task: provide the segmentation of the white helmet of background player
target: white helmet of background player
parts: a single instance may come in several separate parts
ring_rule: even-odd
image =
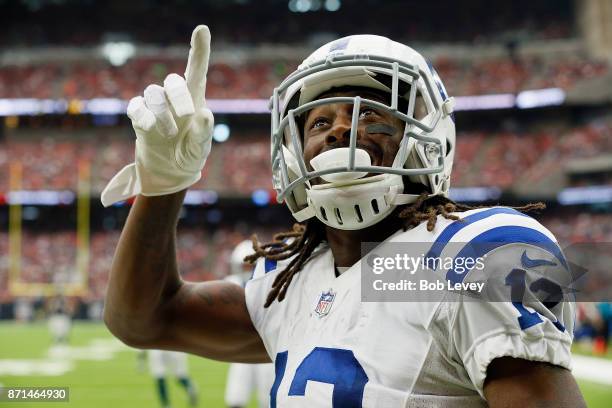
[[[231,254],[230,259],[230,270],[231,274],[235,275],[239,275],[246,272],[244,259],[245,257],[254,253],[252,241],[246,240],[239,243],[235,248]],[[248,268],[252,270],[252,266],[249,265]]]
[[[336,40],[321,47],[303,61],[301,65],[276,88],[271,99],[272,111],[271,147],[273,182],[279,202],[284,201],[298,222],[315,217],[325,224],[338,229],[353,230],[365,228],[382,220],[398,205],[414,202],[417,195],[404,193],[403,176],[426,186],[431,195],[448,195],[455,145],[455,128],[453,114],[453,98],[448,97],[443,85],[434,69],[423,56],[408,46],[377,35],[355,35]],[[303,158],[303,141],[297,118],[315,107],[332,103],[353,103],[353,112],[359,112],[360,106],[368,106],[387,111],[405,123],[404,135],[392,167],[372,166],[368,153],[357,147],[357,115],[353,114],[349,147],[334,149],[321,153],[310,161],[310,168]],[[321,94],[332,89],[347,86],[372,88],[390,94],[390,105],[358,97],[334,97],[315,99]],[[319,176],[324,182],[314,185],[309,181]]]

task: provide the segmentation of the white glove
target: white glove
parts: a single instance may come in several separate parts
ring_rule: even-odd
[[[201,172],[211,148],[212,133],[214,122],[212,112],[206,107],[205,96],[206,79],[210,50],[210,33],[207,26],[201,24],[193,31],[190,50],[184,78],[176,74],[169,74],[164,81],[164,86],[150,85],[144,90],[144,97],[139,96],[131,99],[127,108],[127,112],[136,134],[135,162],[128,165],[112,178],[101,194],[101,201],[105,207],[136,195],[153,196],[171,194],[182,190],[196,183],[201,177]]]

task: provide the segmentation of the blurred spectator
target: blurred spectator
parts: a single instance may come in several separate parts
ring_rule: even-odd
[[[578,212],[574,210],[569,210],[562,212],[558,212],[544,211],[541,221],[547,228],[551,230],[563,247],[575,243],[595,242],[604,243],[612,243],[612,214],[601,214],[586,212]]]
[[[110,97],[128,99],[142,92],[148,83],[162,83],[166,75],[172,72],[185,72],[185,59],[142,58],[130,61],[121,67],[114,67],[104,60],[94,60],[68,64],[54,63],[32,66],[0,66],[0,94],[3,98],[76,99],[108,98]],[[297,66],[297,61],[288,62],[278,61],[248,61],[231,65],[218,63],[212,64],[209,70],[206,95],[210,98],[268,98],[272,93],[272,89],[293,69]]]
[[[612,150],[612,123],[598,119],[583,126],[566,128],[557,126],[524,132],[503,131],[486,133],[482,131],[459,132],[452,181],[454,187],[495,186],[505,189],[537,187],[539,183],[546,183],[548,178],[562,175],[565,167],[571,159],[594,158]],[[123,166],[133,160],[133,139],[128,129],[89,128],[82,131],[76,131],[77,136],[70,139],[53,133],[41,138],[23,136],[7,138],[0,142],[0,172],[8,174],[10,161],[19,161],[23,167],[21,188],[27,190],[77,190],[78,162],[85,161],[91,163],[91,184],[93,196],[98,195],[113,175]],[[237,132],[227,142],[214,144],[214,152],[207,161],[202,179],[193,188],[216,190],[222,196],[247,197],[257,189],[271,189],[269,138],[267,134],[248,134]],[[1,177],[0,182],[0,193],[9,190],[9,177]],[[590,184],[605,184],[609,177],[606,173],[593,179]],[[589,177],[582,177],[577,184],[589,184]]]
[[[201,281],[222,278],[230,273],[229,259],[233,248],[251,234],[255,232],[262,241],[269,241],[275,231],[269,228],[253,228],[247,225],[226,226],[213,230],[205,230],[197,228],[180,228],[177,238],[177,249],[180,271],[184,279],[192,281]],[[19,281],[34,283],[52,283],[57,281],[57,275],[73,276],[76,270],[76,234],[72,231],[60,231],[51,233],[27,231],[23,234],[22,241],[21,265],[19,277]],[[539,219],[558,239],[562,247],[578,242],[601,243],[612,243],[612,214],[582,212],[570,208],[545,212]],[[103,298],[114,252],[119,238],[119,231],[93,232],[90,241],[90,257],[88,273],[89,301]],[[0,232],[0,262],[8,265],[8,235]],[[7,268],[2,267],[0,273],[0,298],[6,298],[8,287]]]
[[[193,228],[180,228],[177,237],[177,251],[181,275],[184,279],[192,281],[202,281],[222,278],[230,273],[229,256],[236,244],[244,240],[248,235],[255,233],[263,240],[270,240],[275,231],[264,228],[253,229],[246,226],[226,227],[211,231]],[[79,282],[76,267],[76,235],[75,231],[41,232],[28,231],[22,235],[21,250],[21,263],[18,282],[54,284],[60,280],[64,283]],[[119,231],[93,232],[90,239],[90,258],[88,268],[88,301],[103,299],[108,282],[108,275],[119,236]],[[0,232],[0,266],[8,264],[8,234]],[[0,267],[0,299],[6,299],[8,292],[8,267]]]
[[[184,72],[185,59],[142,58],[129,61],[121,67],[114,67],[101,60],[91,60],[78,63],[63,64],[56,62],[32,66],[0,66],[0,94],[5,98],[19,98],[86,99],[110,97],[128,99],[141,93],[148,83],[162,83],[166,75],[172,72]],[[556,87],[568,90],[581,80],[602,76],[609,72],[609,64],[604,61],[595,61],[587,58],[561,59],[528,58],[516,59],[502,57],[475,62],[457,61],[441,59],[434,64],[444,80],[450,95],[473,95],[503,93],[517,93],[523,90]],[[279,84],[285,76],[297,67],[299,61],[281,60],[245,60],[232,63],[212,63],[208,73],[207,94],[208,98],[270,98],[273,88]]]

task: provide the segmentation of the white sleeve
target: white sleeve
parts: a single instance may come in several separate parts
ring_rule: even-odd
[[[570,350],[573,334],[575,304],[567,289],[571,284],[571,277],[563,255],[558,246],[544,248],[529,244],[514,243],[501,246],[488,253],[483,259],[484,268],[479,271],[472,270],[465,278],[465,282],[485,282],[484,299],[464,296],[453,305],[455,312],[450,328],[452,344],[477,391],[484,397],[483,388],[488,366],[496,358],[506,356],[527,360],[546,362],[569,369],[571,365]]]

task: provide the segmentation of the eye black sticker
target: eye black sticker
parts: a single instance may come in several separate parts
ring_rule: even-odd
[[[369,134],[384,134],[389,136],[393,136],[397,133],[397,129],[395,127],[385,124],[372,124],[367,126],[366,125],[365,131]]]

